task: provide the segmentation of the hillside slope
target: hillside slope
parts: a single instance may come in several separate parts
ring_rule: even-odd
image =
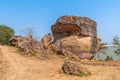
[[[54,57],[50,60],[42,60],[31,57],[27,57],[22,55],[18,53],[17,54],[17,49],[13,47],[4,46],[0,46],[0,80],[120,80],[120,67],[118,66],[109,66],[97,65],[99,66],[84,64],[86,65],[82,65],[86,68],[92,73],[92,75],[87,77],[72,76],[63,74],[60,70],[61,68],[62,63],[63,65],[64,60],[54,55]]]

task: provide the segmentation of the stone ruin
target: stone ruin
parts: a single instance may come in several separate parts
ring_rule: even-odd
[[[37,41],[33,39],[21,37],[22,36],[17,36],[11,37],[10,42],[11,44],[20,48],[26,53],[31,53],[32,51],[36,51],[38,53],[37,56],[40,56],[40,54],[49,54],[53,51],[57,53],[57,54],[64,55],[64,56],[74,58],[75,60],[84,59],[90,59],[94,56],[95,52],[99,49],[101,39],[97,37],[97,33],[96,26],[97,26],[96,22],[90,19],[85,17],[71,16],[63,16],[59,18],[58,19],[54,25],[51,28],[53,36],[54,38],[52,43],[52,35],[50,34],[44,36],[41,40],[42,41]]]
[[[100,43],[101,39],[97,37],[97,31],[96,26],[97,26],[96,22],[90,19],[85,17],[71,16],[63,16],[59,18],[58,18],[55,24],[53,25],[51,29],[52,29],[52,33],[54,38],[53,49],[58,53],[69,57],[73,57],[78,59],[82,59],[86,58],[91,59],[94,55],[94,54],[99,48]]]

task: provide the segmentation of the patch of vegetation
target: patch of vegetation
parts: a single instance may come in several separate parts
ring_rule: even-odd
[[[75,75],[81,77],[86,76],[87,77],[92,75],[90,71],[86,72],[88,73],[79,73]]]
[[[81,73],[83,72],[76,74],[72,74],[70,75],[81,77],[85,76],[88,77],[92,75],[93,74],[89,71],[86,73]],[[58,72],[59,74],[63,74],[65,73],[61,70],[59,70]]]
[[[114,60],[113,59],[111,56],[107,56],[105,60],[106,61]]]
[[[42,53],[39,58],[42,60],[50,60],[52,57],[50,54]]]
[[[113,37],[113,44],[115,45],[119,45],[120,43],[120,41],[118,35],[117,35]]]
[[[63,59],[67,59],[69,58],[63,55],[59,55],[57,56]]]
[[[24,54],[24,51],[20,48],[18,48],[17,52],[21,54]]]
[[[120,45],[118,45],[118,47],[116,51],[115,52],[118,56],[120,53]]]
[[[21,48],[18,48],[17,52],[23,55],[35,56],[37,53],[37,51],[31,51],[30,53],[26,54],[25,53]]]
[[[13,29],[7,26],[1,25],[0,26],[0,44],[5,45],[9,45],[10,44],[9,41],[10,37],[14,35],[14,33],[15,33]]]
[[[108,48],[104,45],[107,45],[107,43],[101,43],[100,46],[99,50],[106,50]]]
[[[32,51],[31,53],[30,51],[30,56],[35,56],[37,52],[38,51]]]
[[[118,79],[113,73],[111,76],[111,80],[118,80]]]

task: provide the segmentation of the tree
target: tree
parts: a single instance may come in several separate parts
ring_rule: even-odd
[[[32,38],[37,40],[37,37],[35,35],[36,33],[34,28],[30,27],[27,28],[22,30],[23,34],[26,38]]]
[[[113,44],[115,45],[119,45],[120,43],[120,41],[118,35],[117,35],[113,37]]]
[[[118,56],[120,53],[120,40],[118,36],[116,35],[117,36],[113,37],[113,44],[116,45],[117,45],[117,50],[115,52]]]
[[[4,44],[8,45],[9,44],[9,40],[11,36],[14,36],[14,32],[15,33],[13,29],[9,27],[4,25],[0,25],[0,44],[1,44],[5,45]]]

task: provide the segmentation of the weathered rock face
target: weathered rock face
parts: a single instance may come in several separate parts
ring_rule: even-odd
[[[9,41],[12,45],[18,47],[22,45],[23,43],[27,42],[27,39],[21,36],[12,36]]]
[[[87,75],[88,73],[88,71],[84,68],[82,67],[78,64],[72,61],[64,61],[66,62],[62,65],[62,69],[64,73],[74,75],[82,75],[80,74],[84,75],[82,74]]]
[[[85,54],[86,56],[87,54],[87,58],[89,58],[93,57],[94,56],[93,52],[94,54],[98,49],[96,48],[99,48],[99,44],[97,43],[100,43],[100,39],[99,41],[97,37],[96,22],[90,19],[85,17],[71,16],[62,16],[64,17],[60,17],[52,27],[52,31],[54,38],[54,44],[53,48],[55,51],[64,55],[67,53],[72,53],[78,56],[80,57],[78,58],[86,58]],[[88,56],[88,54],[90,54],[89,57]]]
[[[42,48],[48,49],[52,42],[52,35],[50,33],[46,35],[41,39],[40,44],[44,47]]]
[[[93,40],[92,39],[91,37],[83,37],[79,38],[78,36],[71,36],[61,39],[61,48],[76,54],[77,55],[79,55],[79,53],[83,52],[87,53],[90,53],[91,48],[91,44],[89,43]]]
[[[49,32],[49,34],[45,35],[40,41],[41,50],[40,50],[42,54],[38,54],[37,57],[41,59],[50,59],[51,57],[52,49],[51,48],[52,40],[52,36]]]
[[[54,40],[57,40],[64,37],[73,35],[82,36],[86,36],[97,37],[96,22],[90,19],[85,17],[71,16],[62,16],[64,17],[60,17],[52,27],[52,31],[54,38]]]
[[[39,58],[44,58],[42,57],[46,58],[49,57],[48,54],[48,52],[49,54],[51,50],[49,49],[51,49],[50,45],[52,42],[52,35],[50,34],[45,35],[43,38],[42,38],[40,42],[35,40],[31,38],[27,38],[20,36],[14,36],[9,39],[11,40],[9,40],[12,45],[17,47],[21,49],[25,54],[31,54]]]
[[[35,40],[30,38],[26,38],[21,36],[14,36],[9,39],[11,40],[9,40],[12,45],[18,47],[19,48],[26,54],[32,53],[33,51],[40,52],[41,48],[40,43],[39,42]]]
[[[52,40],[52,35],[50,34],[45,35],[41,40],[40,42],[35,40],[31,38],[27,38],[19,36],[15,36],[10,39],[10,43],[15,46],[19,47],[21,49],[26,53],[34,53],[33,51],[40,53],[38,56],[37,54],[38,58],[40,55],[41,54],[48,54],[52,52],[52,50],[58,53],[68,57],[71,57],[77,60],[82,59],[91,59],[94,55],[94,54],[99,48],[101,40],[100,38],[97,38],[96,22],[90,19],[85,17],[71,16],[62,16],[64,17],[60,17],[52,27],[52,32],[54,39],[53,43]]]

